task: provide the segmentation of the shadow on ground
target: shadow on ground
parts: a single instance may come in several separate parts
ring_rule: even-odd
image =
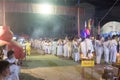
[[[25,73],[20,73],[20,80],[43,80],[45,79],[37,78],[29,74]]]

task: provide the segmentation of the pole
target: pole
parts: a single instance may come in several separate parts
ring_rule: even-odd
[[[77,11],[78,13],[77,18],[78,16],[78,37],[80,37],[80,19],[79,10],[79,6]]]
[[[2,19],[3,23],[3,26],[7,25],[6,24],[5,20],[6,22],[5,17],[5,0],[3,0],[3,21]]]
[[[100,35],[100,21],[98,24],[98,35]]]

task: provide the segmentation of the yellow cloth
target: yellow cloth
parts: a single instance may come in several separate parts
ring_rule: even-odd
[[[26,44],[26,51],[27,55],[30,55],[31,53],[31,45],[28,41]]]

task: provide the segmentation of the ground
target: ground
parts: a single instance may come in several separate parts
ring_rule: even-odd
[[[26,57],[26,60],[24,60],[23,65],[21,68],[21,72],[20,77],[21,80],[100,80],[101,78],[101,76],[103,72],[104,66],[102,65],[97,65],[93,67],[81,67],[80,63],[77,63],[72,60],[67,60],[69,59],[62,58],[52,55],[40,55],[40,51],[33,50],[31,55]]]

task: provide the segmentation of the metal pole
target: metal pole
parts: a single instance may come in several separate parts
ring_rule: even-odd
[[[77,18],[78,16],[78,37],[80,37],[80,19],[79,10],[79,6],[77,11],[78,13]]]
[[[100,35],[100,21],[98,24],[98,35]]]
[[[5,0],[3,0],[3,26],[7,25],[6,24],[6,23],[5,20],[6,22],[5,17]]]

